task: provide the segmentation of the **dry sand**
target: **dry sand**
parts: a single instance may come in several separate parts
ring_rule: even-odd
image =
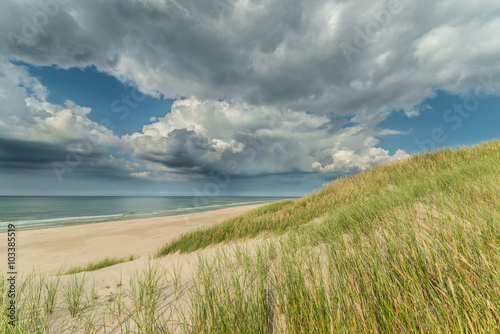
[[[62,268],[85,265],[108,257],[123,257],[134,255],[139,258],[152,255],[167,242],[179,235],[194,228],[212,224],[241,214],[262,205],[262,204],[255,205],[241,206],[191,214],[120,221],[116,221],[22,231],[17,231],[17,271],[21,274],[27,274],[34,271],[44,274],[54,274]],[[6,233],[0,233],[0,254],[7,255],[7,238]],[[3,272],[7,272],[7,261],[5,256],[5,261],[0,261],[0,267]]]
[[[221,249],[232,251],[233,244],[224,244],[187,254],[173,254],[157,259],[150,259],[152,255],[167,242],[183,233],[195,228],[210,225],[241,214],[265,204],[234,207],[194,214],[89,224],[22,231],[17,231],[17,269],[21,281],[33,273],[43,275],[50,281],[59,283],[57,308],[48,320],[51,324],[51,333],[87,333],[86,324],[90,321],[95,327],[94,333],[123,333],[124,324],[135,326],[130,314],[123,318],[116,315],[117,299],[127,309],[133,309],[132,288],[134,280],[141,280],[141,276],[151,265],[162,269],[161,294],[157,307],[157,313],[170,321],[169,329],[174,333],[182,332],[181,322],[189,321],[189,291],[200,258],[209,259]],[[75,318],[70,317],[67,308],[61,299],[65,288],[76,280],[85,280],[85,303],[89,304],[92,299],[92,305],[85,306],[84,310]],[[56,275],[63,268],[83,265],[108,257],[125,257],[132,254],[136,256],[136,260],[104,268],[96,271],[79,273],[75,275]],[[239,242],[245,249],[255,249],[259,248],[263,238]],[[6,254],[6,233],[0,233],[0,254]],[[5,273],[7,269],[6,259],[0,264],[0,269]],[[174,284],[173,277],[178,272],[178,283]],[[90,291],[95,291],[95,297],[88,298]]]

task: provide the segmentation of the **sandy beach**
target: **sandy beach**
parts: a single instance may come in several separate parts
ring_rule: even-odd
[[[34,271],[44,274],[55,274],[62,268],[84,265],[108,257],[125,257],[131,255],[141,258],[150,256],[168,241],[185,232],[195,228],[216,223],[228,218],[236,216],[262,205],[256,205],[240,206],[191,214],[130,220],[105,222],[31,230],[17,231],[17,271],[22,274],[27,274]],[[0,254],[7,254],[6,233],[0,233]],[[7,271],[7,261],[0,261],[0,267],[3,272]]]

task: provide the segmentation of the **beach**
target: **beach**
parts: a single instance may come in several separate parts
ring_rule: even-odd
[[[182,215],[83,224],[69,226],[17,231],[16,269],[19,274],[28,274],[34,271],[43,274],[55,274],[63,268],[85,265],[109,257],[125,257],[133,255],[137,258],[152,256],[162,246],[170,240],[192,229],[216,223],[231,217],[236,216],[265,204],[239,206],[222,209]],[[7,254],[7,236],[4,231],[0,236],[0,254]],[[7,272],[7,261],[0,261],[0,267],[3,272]]]

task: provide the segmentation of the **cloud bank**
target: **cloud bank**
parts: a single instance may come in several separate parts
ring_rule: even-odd
[[[224,0],[218,1],[186,0],[34,1],[3,1],[0,13],[0,53],[3,57],[0,81],[2,147],[1,156],[4,165],[35,166],[26,155],[16,156],[13,152],[27,143],[40,144],[38,162],[61,161],[66,154],[80,150],[75,143],[88,142],[94,148],[80,163],[89,170],[117,169],[134,178],[185,178],[201,176],[222,170],[241,176],[293,173],[348,173],[364,169],[374,164],[405,156],[405,151],[390,152],[378,146],[381,136],[402,134],[397,131],[380,128],[378,124],[395,111],[402,111],[408,117],[417,117],[428,109],[422,102],[441,90],[456,95],[468,95],[484,80],[496,83],[500,80],[491,74],[499,70],[500,40],[500,3],[496,1],[433,1],[399,0],[376,1],[276,0]],[[47,89],[19,66],[9,64],[12,59],[42,66],[55,65],[64,68],[94,66],[149,95],[177,99],[170,113],[145,125],[141,132],[119,137],[88,119],[88,109],[68,102],[63,106],[47,103]],[[127,161],[115,160],[109,148],[116,148],[130,155]],[[500,95],[499,84],[489,84],[484,94]]]
[[[0,34],[2,54],[38,65],[56,64],[64,68],[94,65],[100,70],[137,85],[142,91],[172,98],[195,96],[200,99],[239,98],[250,104],[283,106],[300,111],[316,111],[346,114],[365,109],[377,110],[386,107],[398,109],[410,108],[440,89],[456,94],[465,94],[477,84],[477,77],[486,76],[498,68],[500,41],[496,34],[500,28],[499,5],[497,1],[431,1],[401,0],[373,1],[227,0],[214,2],[197,0],[175,1],[58,1],[41,2],[54,5],[48,9],[34,1],[7,1],[1,15]],[[155,73],[154,79],[147,73]]]
[[[87,115],[91,109],[78,106],[71,101],[66,101],[64,106],[54,105],[46,101],[48,90],[35,78],[30,76],[26,68],[5,62],[0,62],[0,93],[2,104],[0,111],[0,167],[10,169],[55,169],[66,168],[66,172],[70,172],[72,168],[77,168],[81,172],[110,177],[121,171],[126,175],[132,166],[121,159],[115,159],[109,152],[110,148],[123,149],[119,138],[106,128],[88,119]]]
[[[376,137],[399,134],[398,131],[380,129],[370,124],[370,119],[360,121],[350,126],[346,126],[347,120],[332,120],[327,116],[270,107],[261,107],[224,101],[201,101],[193,98],[176,101],[166,116],[144,127],[141,133],[135,133],[125,138],[132,148],[134,158],[159,163],[173,171],[186,174],[206,174],[225,171],[233,175],[255,175],[321,172],[350,172],[362,170],[374,164],[402,156],[406,152],[398,151],[395,156],[390,156],[388,151],[373,147],[380,142]]]

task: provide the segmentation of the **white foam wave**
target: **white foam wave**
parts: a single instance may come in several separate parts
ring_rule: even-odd
[[[123,216],[123,214],[114,214],[112,215],[104,215],[90,216],[68,217],[55,218],[45,219],[23,220],[13,221],[14,224],[19,225],[38,225],[63,222],[87,221],[106,219],[111,218],[115,218]]]
[[[226,207],[241,205],[250,204],[255,204],[264,203],[267,201],[254,201],[250,202],[237,202],[225,204],[217,204],[205,206],[199,206],[187,208],[178,208],[173,211],[186,211],[197,210],[201,210],[209,208]]]

